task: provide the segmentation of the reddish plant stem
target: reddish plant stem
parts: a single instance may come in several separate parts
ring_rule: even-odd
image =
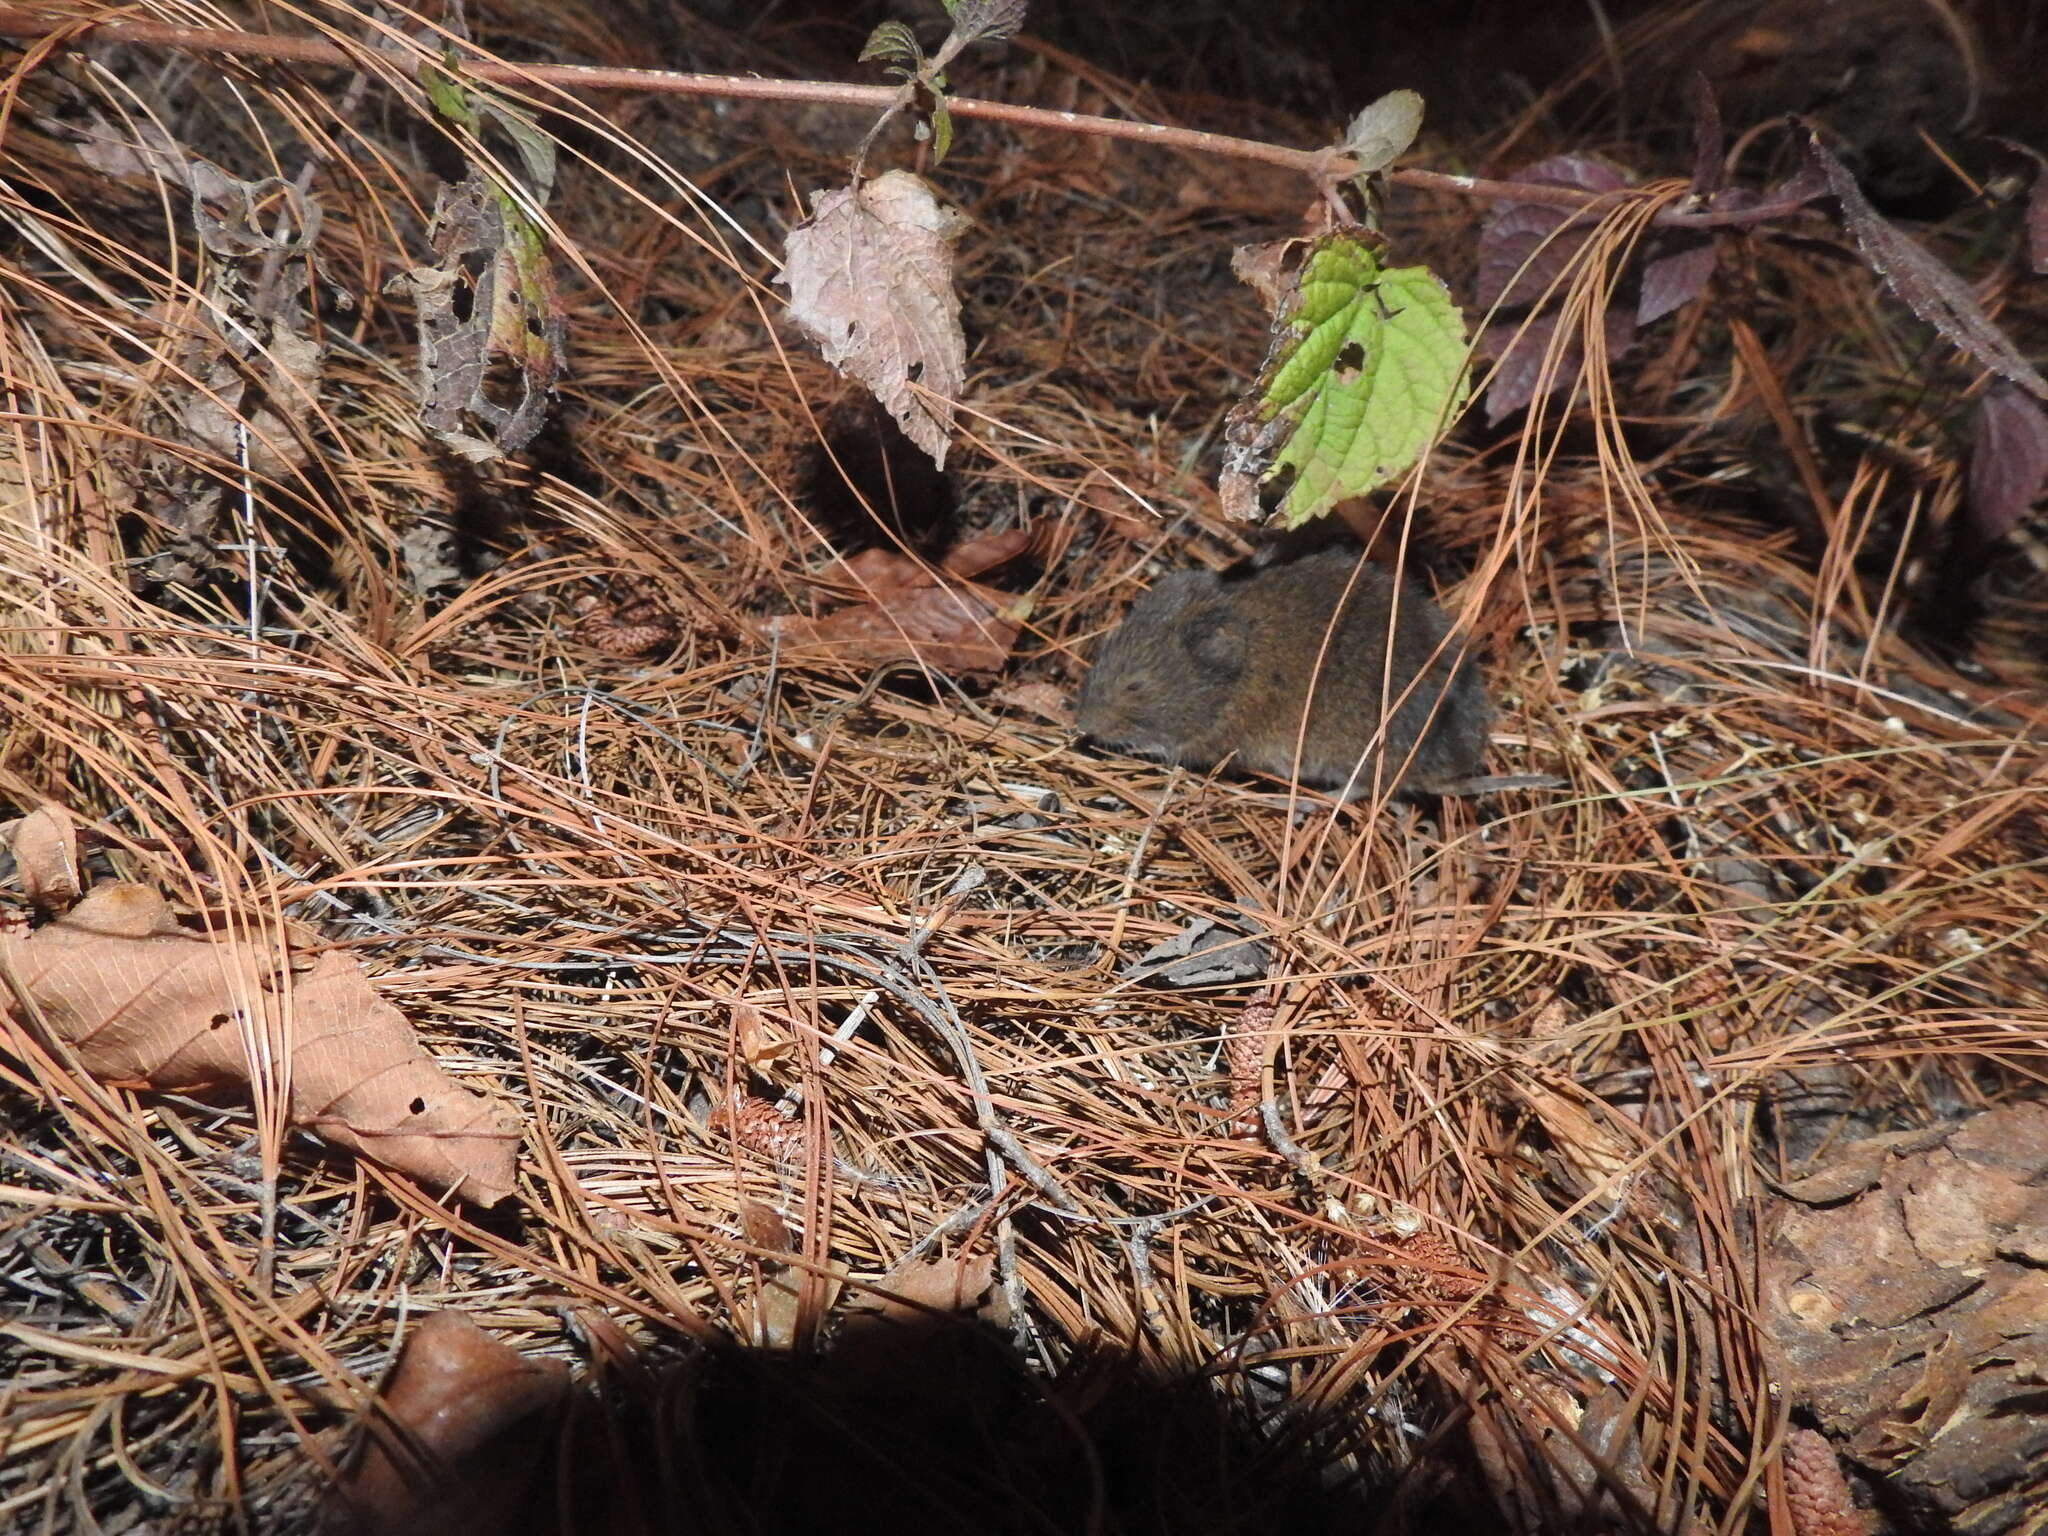
[[[885,112],[899,103],[898,87],[587,66],[524,64],[466,56],[461,63],[463,74],[484,82],[589,91],[628,90],[737,99],[797,101]],[[70,33],[49,54],[87,40],[301,64],[361,68],[379,58],[398,64],[403,57],[316,37],[256,33],[132,20],[97,22],[0,6],[0,36],[50,41],[52,33]],[[1331,149],[1308,150],[1146,122],[957,97],[945,103],[953,116],[1131,141],[1208,155],[1256,161],[1305,175],[1320,184],[1341,180],[1351,171],[1351,158]],[[1403,186],[1575,210],[1639,193],[1589,193],[1563,186],[1512,182],[1404,167],[1387,173],[1389,181]],[[1757,223],[1801,205],[1788,202],[1724,213],[1688,212],[1677,206],[1662,209],[1651,221],[1658,226],[1707,227]]]

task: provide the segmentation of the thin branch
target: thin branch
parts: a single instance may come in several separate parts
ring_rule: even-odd
[[[653,93],[794,102],[885,112],[902,105],[900,87],[572,65],[522,64],[468,57],[460,64],[464,75],[482,82],[592,91],[633,90]],[[1307,176],[1321,185],[1357,175],[1356,161],[1333,148],[1306,150],[1187,128],[952,96],[945,104],[953,116],[1135,142],[1211,156],[1260,162]],[[88,24],[11,7],[0,7],[0,37],[50,39],[67,32],[49,51],[92,41],[312,65],[361,68],[359,52],[327,39],[123,20]],[[1386,173],[1391,182],[1408,187],[1570,209],[1642,194],[1643,189],[1597,194],[1560,186],[1515,182],[1404,167]],[[1652,220],[1659,227],[1720,227],[1757,224],[1809,200],[1724,212],[1665,209]]]

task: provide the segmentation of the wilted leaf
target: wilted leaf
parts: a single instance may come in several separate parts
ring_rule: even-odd
[[[1808,153],[1819,166],[1841,208],[1845,224],[1866,260],[1894,295],[1921,320],[1984,367],[2020,385],[2039,398],[2048,398],[2048,383],[1982,309],[1968,285],[1935,256],[1880,216],[1861,192],[1854,178],[1816,134],[1809,139]]]
[[[540,429],[560,366],[566,336],[552,269],[540,231],[512,198],[474,173],[464,182],[441,189],[429,237],[437,262],[402,275],[391,286],[412,291],[418,311],[423,425],[440,441],[475,462],[487,461],[522,448]],[[493,398],[493,391],[507,395],[509,404]]]
[[[896,552],[875,549],[857,555],[846,564],[871,598],[836,610],[817,620],[785,615],[770,622],[784,649],[867,666],[908,659],[947,672],[997,672],[1004,666],[1032,605],[1029,601],[964,582],[947,580]]]
[[[197,346],[187,365],[204,387],[186,396],[179,415],[186,439],[233,463],[245,459],[258,474],[273,477],[303,468],[310,460],[308,448],[291,423],[310,417],[320,394],[323,348],[280,321],[270,327],[269,343],[257,357],[240,357],[249,332],[219,339],[220,350]]]
[[[1356,175],[1367,175],[1378,172],[1388,166],[1412,145],[1423,121],[1424,103],[1419,93],[1405,88],[1385,94],[1360,111],[1347,129],[1342,147],[1358,161]]]
[[[282,1007],[287,984],[274,960],[246,944],[223,942],[181,926],[157,891],[117,881],[96,888],[70,912],[27,936],[0,935],[0,962],[14,983],[0,998],[12,1009],[15,989],[28,1001],[24,1026],[45,1027],[73,1050],[86,1070],[106,1082],[167,1092],[196,1092],[247,1087],[250,1069],[241,1015],[246,1007]],[[466,1199],[491,1205],[510,1192],[519,1135],[518,1119],[451,1078],[421,1049],[405,1016],[378,996],[355,959],[335,950],[315,957],[289,981],[290,1123]]]
[[[796,1251],[795,1240],[780,1213],[759,1201],[742,1197],[738,1209],[742,1234],[752,1246],[776,1253],[788,1254]]]
[[[1541,204],[1497,200],[1480,233],[1475,301],[1481,308],[1536,303],[1559,282],[1600,220],[1598,211],[1561,209]],[[1590,155],[1559,155],[1532,165],[1517,174],[1516,180],[1531,184],[1565,186],[1597,194],[1621,191],[1631,183],[1613,164]]]
[[[552,1459],[540,1453],[570,1392],[567,1367],[558,1361],[525,1357],[453,1312],[434,1312],[418,1319],[365,1424],[366,1438],[360,1457],[331,1493],[322,1526],[329,1536],[481,1536],[531,1528],[523,1512]]]
[[[138,116],[118,127],[94,107],[88,107],[82,123],[38,116],[36,123],[54,136],[72,143],[81,161],[114,180],[160,182],[183,187],[188,184],[187,151],[152,118]]]
[[[1968,478],[1968,503],[1971,519],[1988,539],[2007,537],[2023,520],[2048,484],[2048,412],[2010,383],[1995,380],[1980,399],[1976,410]]]
[[[899,1264],[877,1283],[875,1292],[862,1292],[847,1308],[848,1317],[867,1312],[887,1322],[916,1323],[928,1319],[934,1313],[950,1317],[977,1311],[995,1283],[994,1254],[983,1252],[928,1259],[912,1259]]]
[[[790,288],[790,313],[832,366],[864,384],[898,421],[906,435],[942,467],[953,420],[953,404],[965,381],[965,342],[952,281],[953,245],[966,225],[965,216],[941,205],[925,182],[905,171],[890,171],[859,188],[839,188],[818,198],[813,216],[789,232],[784,269],[777,280]]]
[[[957,545],[941,559],[941,567],[947,574],[964,579],[970,579],[1002,566],[1030,550],[1035,542],[1035,536],[1030,529],[1017,528],[987,533]]]
[[[1180,987],[1192,987],[1240,982],[1265,977],[1270,965],[1270,947],[1262,940],[1247,937],[1211,918],[1195,918],[1179,933],[1153,946],[1121,972],[1124,978]]]
[[[0,838],[9,844],[14,857],[19,884],[33,906],[44,913],[62,911],[75,903],[81,894],[75,821],[67,810],[52,801],[11,822],[0,826]]]
[[[1468,387],[1463,320],[1443,284],[1426,267],[1383,268],[1368,234],[1341,229],[1313,241],[1289,279],[1289,261],[1269,247],[1240,253],[1239,273],[1256,286],[1274,284],[1282,290],[1259,386],[1229,413],[1222,490],[1225,512],[1246,520],[1260,515],[1260,484],[1287,477],[1279,521],[1294,527],[1348,497],[1363,494],[1410,467],[1436,438],[1464,399]]]
[[[794,1056],[798,1041],[791,1035],[773,1026],[755,1005],[735,1001],[731,1010],[735,1042],[741,1058],[752,1071],[764,1076],[770,1075],[768,1069]]]

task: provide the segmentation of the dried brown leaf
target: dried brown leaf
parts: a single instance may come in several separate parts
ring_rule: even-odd
[[[966,354],[958,298],[953,289],[953,245],[966,226],[965,215],[941,205],[927,184],[907,171],[891,171],[856,189],[838,188],[818,198],[812,216],[789,232],[784,269],[777,280],[790,288],[790,313],[832,366],[865,385],[898,421],[907,436],[942,467],[953,422],[952,404],[964,386]]]
[[[795,1241],[783,1217],[771,1207],[750,1198],[742,1198],[738,1204],[741,1229],[747,1241],[757,1247],[777,1253],[795,1252]]]
[[[418,1320],[379,1396],[361,1458],[336,1487],[326,1508],[324,1528],[332,1536],[466,1536],[528,1529],[522,1514],[549,1462],[536,1453],[570,1391],[567,1367],[559,1361],[528,1358],[454,1312],[435,1312]]]
[[[437,260],[401,276],[391,286],[410,290],[416,300],[420,341],[421,421],[439,440],[473,461],[484,462],[521,449],[540,430],[563,357],[566,330],[551,268],[534,227],[519,214],[509,223],[504,200],[475,173],[463,182],[441,189],[429,237]]]
[[[10,844],[23,892],[38,911],[49,913],[70,908],[81,894],[76,826],[67,809],[50,801],[21,818],[0,827],[0,837]]]
[[[753,1005],[739,1001],[732,1006],[732,1020],[736,1043],[742,1060],[755,1072],[767,1075],[767,1069],[793,1056],[797,1042],[792,1036],[776,1027]]]
[[[187,151],[153,119],[139,116],[117,126],[96,108],[88,107],[80,121],[69,122],[47,117],[37,118],[38,125],[54,136],[71,142],[81,161],[113,180],[154,183],[160,181],[182,187],[189,184]]]
[[[889,550],[864,551],[845,565],[871,600],[842,607],[818,619],[786,616],[770,621],[785,650],[872,666],[905,659],[952,673],[993,673],[1004,668],[1031,602],[969,583],[945,580],[920,563]]]
[[[1036,538],[1030,529],[1016,528],[992,532],[967,541],[950,550],[940,562],[941,568],[950,575],[964,579],[970,579],[1000,567],[1030,550]]]
[[[916,1323],[936,1313],[947,1316],[965,1315],[981,1308],[995,1282],[995,1256],[986,1252],[908,1261],[897,1266],[877,1284],[877,1289],[849,1305],[848,1313],[869,1313],[887,1322]]]
[[[246,1088],[250,1070],[239,1015],[246,1007],[282,1007],[286,988],[275,964],[249,945],[221,942],[180,925],[159,893],[140,885],[110,882],[97,888],[67,914],[27,936],[0,936],[0,960],[27,1006],[24,1024],[45,1028],[74,1051],[85,1069],[106,1082],[167,1092],[199,1092]],[[516,1117],[451,1078],[421,1049],[404,1014],[380,998],[353,957],[330,951],[291,978],[286,1023],[291,1041],[289,1121],[333,1143],[480,1204],[493,1204],[510,1192],[520,1129]]]

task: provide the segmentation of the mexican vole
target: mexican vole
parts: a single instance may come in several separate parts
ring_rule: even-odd
[[[1395,787],[1447,793],[1475,787],[1492,713],[1476,668],[1463,659],[1447,618],[1435,604],[1380,566],[1361,563],[1357,550],[1333,549],[1229,578],[1204,570],[1176,571],[1156,582],[1103,645],[1079,695],[1078,728],[1104,746],[1204,770],[1228,758],[1236,766],[1359,797]],[[1383,683],[1392,713],[1383,722]]]

